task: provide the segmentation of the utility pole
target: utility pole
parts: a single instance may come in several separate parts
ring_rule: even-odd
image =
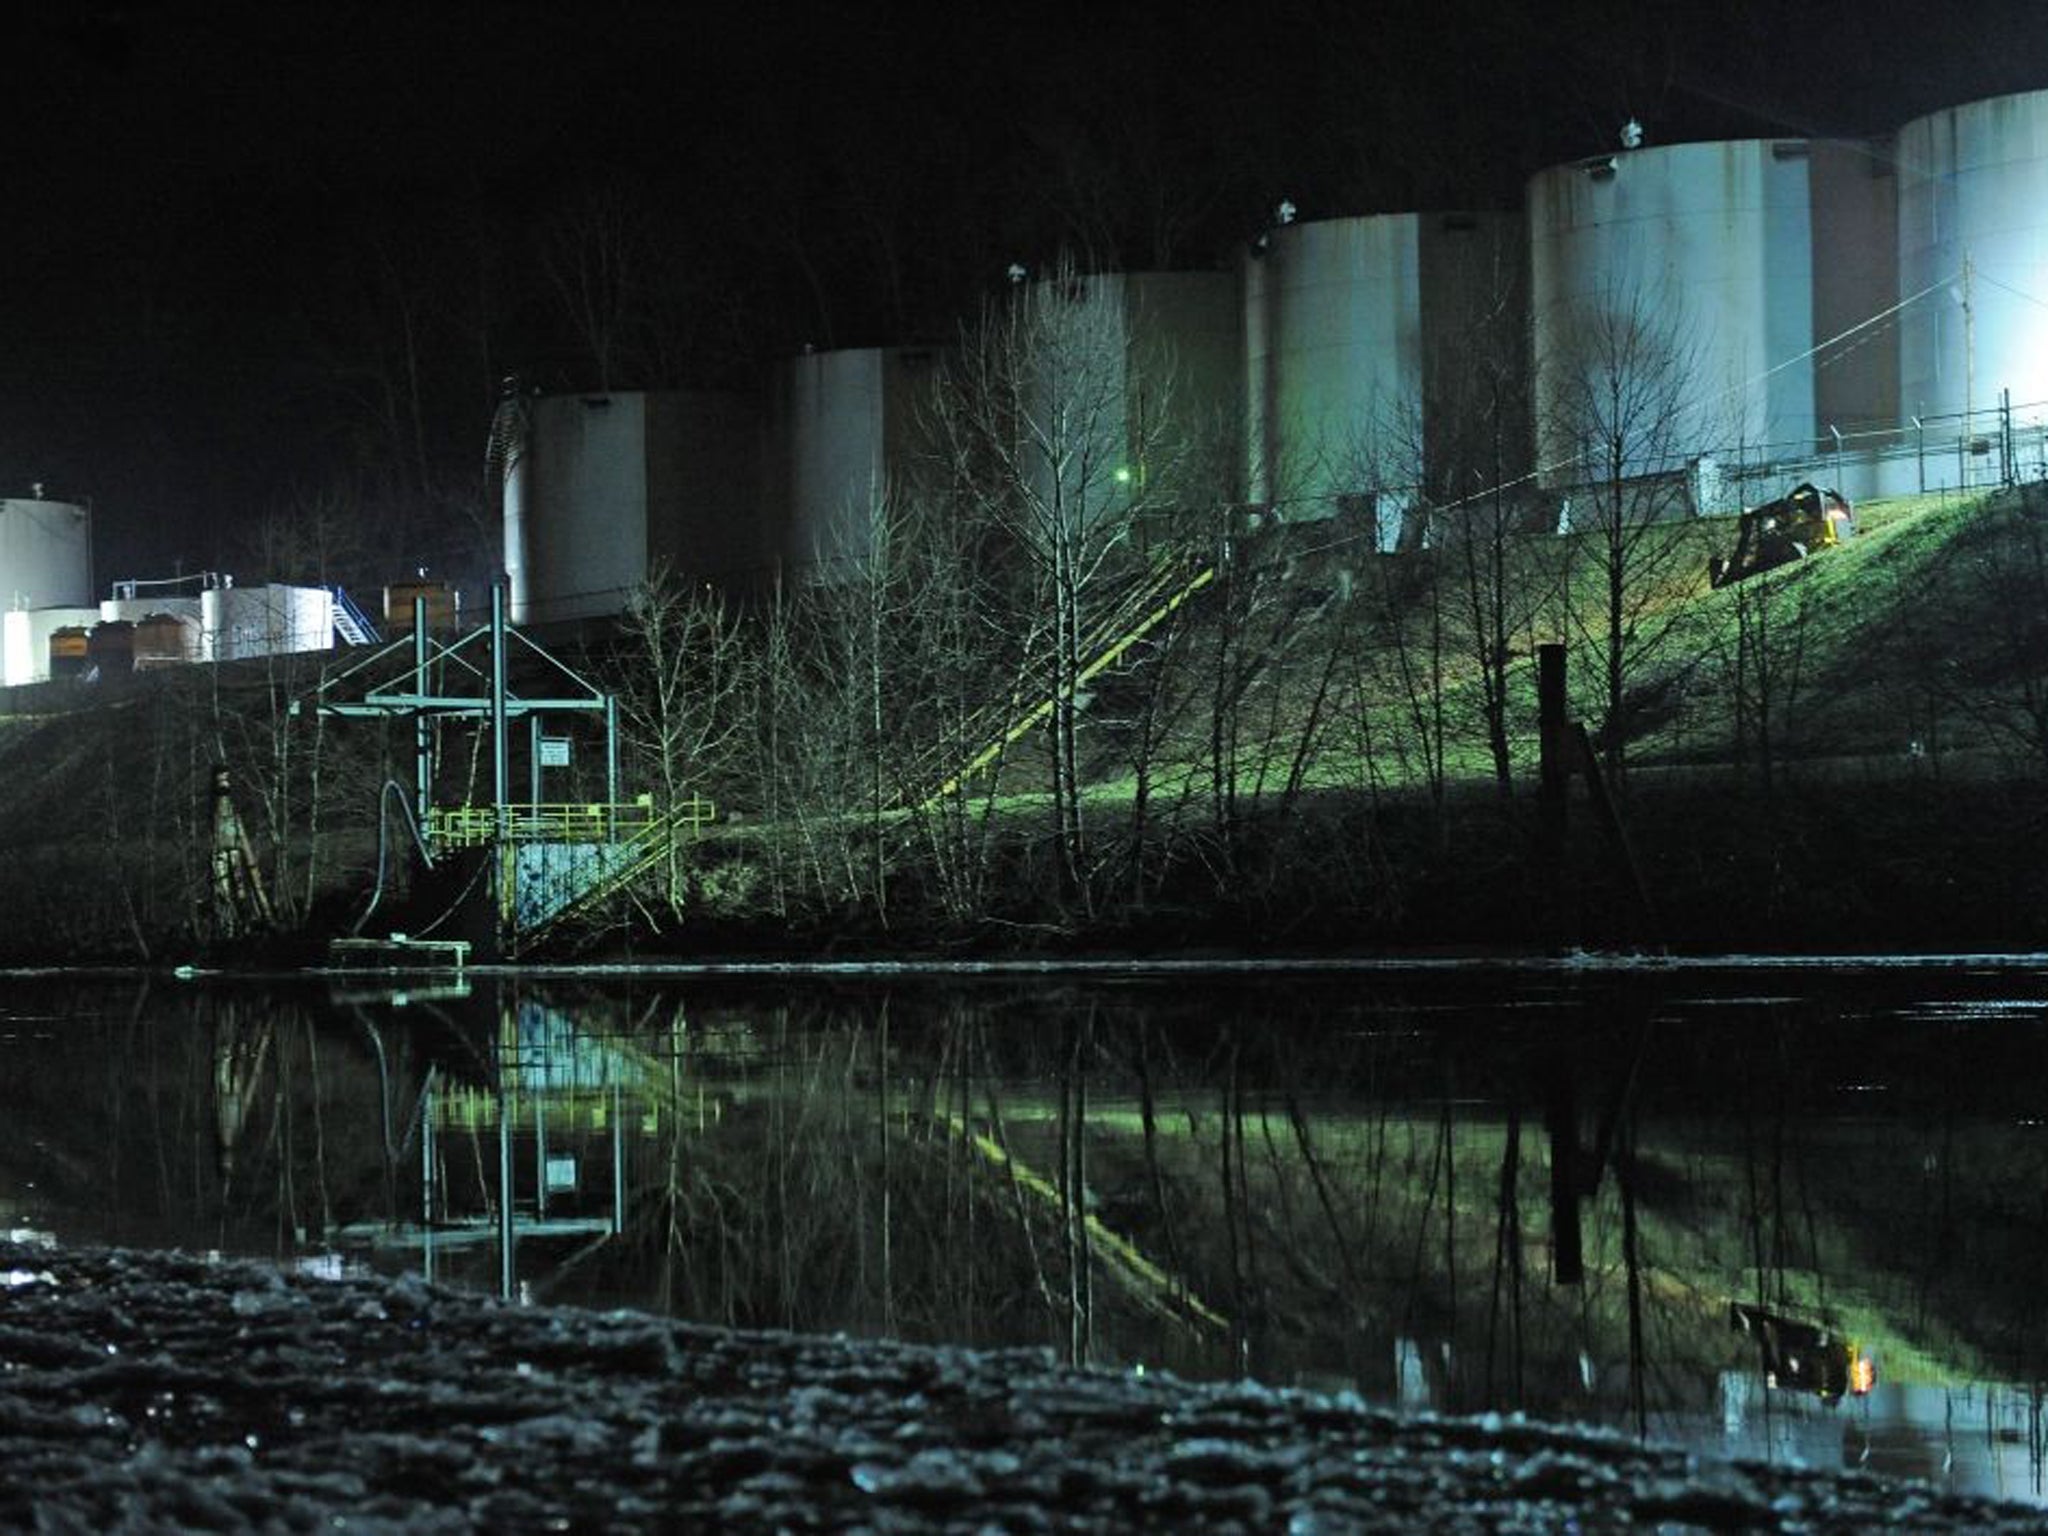
[[[1974,446],[1974,351],[1973,256],[1966,250],[1962,275],[1962,304],[1965,335],[1965,407],[1963,427],[1966,449],[1963,467],[1964,489],[1971,483],[1971,456],[1969,449]]]
[[[424,706],[416,703],[412,710],[415,736],[415,818],[423,837],[431,837],[432,820],[430,812],[433,801],[433,755],[434,733],[432,722]],[[414,694],[423,700],[429,693],[429,655],[426,622],[427,604],[425,596],[416,594],[413,601],[413,630]]]

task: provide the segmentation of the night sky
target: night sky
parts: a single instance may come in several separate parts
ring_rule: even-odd
[[[947,337],[1014,260],[1038,264],[1064,245],[1105,266],[1224,265],[1284,196],[1307,218],[1452,206],[1513,206],[1534,169],[1606,148],[1631,115],[1651,140],[1879,132],[1941,105],[2048,85],[2048,5],[1933,7],[1867,0],[1698,6],[1594,0],[1552,6],[1429,3],[1244,6],[1212,20],[1189,5],[760,7],[719,28],[697,6],[48,7],[48,20],[0,22],[8,68],[0,318],[0,490],[94,500],[100,581],[208,566],[270,576],[315,545],[358,581],[423,563],[473,579],[491,558],[482,448],[497,380],[515,371],[542,388],[752,385],[765,363],[800,349]],[[605,302],[578,310],[593,273]]]

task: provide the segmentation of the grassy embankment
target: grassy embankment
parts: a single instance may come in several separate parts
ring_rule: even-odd
[[[2038,501],[2019,494],[1909,498],[1860,508],[1861,535],[1837,549],[1717,591],[1708,587],[1708,558],[1734,546],[1733,517],[1678,525],[1632,626],[1643,639],[1626,666],[1624,720],[1608,722],[1599,659],[1604,582],[1590,535],[1518,540],[1510,556],[1519,582],[1505,683],[1511,785],[1503,793],[1483,731],[1484,680],[1465,626],[1457,548],[1386,559],[1349,546],[1251,552],[1264,592],[1233,620],[1218,582],[1170,640],[1148,645],[1090,689],[1084,807],[1104,868],[1102,897],[1078,920],[1070,900],[1025,900],[997,915],[1062,942],[1340,945],[1666,941],[1688,947],[2018,947],[2048,938],[2048,898],[2029,850],[2042,843],[2040,693],[2048,684]],[[1531,885],[1536,726],[1534,645],[1554,638],[1569,645],[1574,713],[1622,752],[1621,805],[1654,910],[1639,911],[1584,809],[1563,902]],[[1050,820],[1036,736],[1013,747],[1000,785],[971,781],[957,797],[960,817],[985,818],[1015,889],[1051,886],[1040,843]],[[752,825],[706,844],[698,920],[731,918],[740,934],[759,913],[758,867],[789,852],[786,828]],[[897,889],[916,889],[918,848],[936,818],[896,810],[871,818],[868,832],[904,857]],[[879,939],[887,927],[853,899],[825,925]],[[1173,699],[1141,740],[1133,718],[1148,697]]]

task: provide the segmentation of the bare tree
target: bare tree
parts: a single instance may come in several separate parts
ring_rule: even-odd
[[[641,387],[672,381],[680,370],[692,329],[694,287],[649,193],[617,177],[580,189],[543,230],[541,264],[568,326],[593,373],[592,383],[600,390]]]
[[[1512,795],[1513,769],[1510,726],[1510,683],[1517,642],[1548,599],[1545,563],[1534,546],[1524,489],[1533,382],[1520,326],[1519,281],[1507,272],[1495,271],[1489,293],[1451,343],[1436,349],[1423,393],[1432,406],[1426,443],[1417,425],[1407,433],[1410,456],[1418,468],[1430,542],[1444,570],[1451,648],[1476,680],[1479,723],[1497,789],[1503,800]]]
[[[1001,532],[1029,576],[1019,615],[1023,624],[1044,633],[1044,670],[1032,688],[1046,701],[1053,833],[1065,886],[1087,908],[1092,864],[1082,806],[1082,684],[1117,577],[1129,577],[1136,562],[1130,543],[1134,522],[1167,477],[1170,373],[1156,358],[1144,378],[1134,377],[1124,315],[1114,285],[1085,277],[1068,261],[1047,279],[1015,289],[1005,302],[988,305],[942,382],[932,416],[954,498],[976,522]]]
[[[1773,792],[1788,723],[1796,705],[1808,635],[1808,583],[1798,579],[1806,573],[1797,570],[1765,574],[1734,584],[1732,595],[1736,618],[1731,674],[1731,706],[1734,755],[1738,768],[1755,771],[1758,786],[1767,797]]]
[[[1958,514],[1954,529],[1911,587],[1897,592],[1884,638],[1895,657],[1893,671],[1919,694],[1914,749],[1938,763],[1948,726],[1974,726],[1988,742],[2037,772],[2048,772],[2048,615],[2048,482],[2032,481]]]
[[[1539,361],[1548,376],[1546,440],[1570,445],[1579,457],[1570,507],[1573,560],[1591,564],[1595,587],[1588,602],[1567,602],[1567,622],[1594,645],[1599,661],[1601,740],[1609,774],[1620,777],[1631,727],[1631,691],[1651,669],[1679,613],[1675,600],[1697,586],[1697,573],[1686,549],[1687,490],[1682,467],[1710,436],[1711,404],[1701,394],[1697,353],[1681,311],[1638,290],[1605,295],[1563,318],[1557,355]]]
[[[720,593],[707,585],[687,583],[666,570],[657,570],[631,593],[622,626],[630,647],[616,668],[616,686],[627,744],[638,753],[659,787],[663,811],[672,814],[691,795],[726,776],[742,722],[737,706],[744,676],[741,621]],[[666,839],[663,894],[672,914],[680,915],[684,904],[684,877],[676,838]]]

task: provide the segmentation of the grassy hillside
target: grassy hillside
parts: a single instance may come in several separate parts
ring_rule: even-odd
[[[1321,946],[1672,942],[1693,947],[2010,946],[2048,941],[2040,788],[2048,758],[2048,563],[2042,559],[2042,487],[1983,496],[1919,498],[1860,508],[1861,534],[1838,548],[1715,591],[1707,563],[1735,543],[1734,517],[1675,521],[1631,559],[1622,709],[1611,710],[1603,664],[1607,586],[1599,533],[1502,536],[1449,527],[1426,548],[1388,557],[1339,523],[1269,528],[1233,538],[1213,580],[1082,688],[1077,826],[1063,820],[1040,725],[936,797],[934,763],[966,764],[1039,696],[1009,673],[972,673],[977,698],[1008,697],[948,745],[916,730],[922,673],[900,682],[888,656],[875,669],[886,729],[872,734],[829,688],[804,695],[804,741],[835,740],[840,755],[803,762],[740,760],[715,793],[745,821],[699,850],[684,930],[759,937],[784,945],[916,943],[938,931],[974,943]],[[1538,759],[1535,648],[1553,640],[1568,646],[1572,708],[1604,750],[1654,910],[1645,911],[1583,809],[1566,892],[1536,889],[1533,797]],[[1137,611],[1097,628],[1123,646]]]
[[[1734,548],[1737,518],[1704,518],[1675,529],[1641,625],[1662,630],[1628,668],[1629,717],[1617,734],[1605,718],[1600,676],[1603,579],[1592,534],[1523,541],[1515,554],[1543,594],[1513,633],[1506,712],[1516,768],[1532,771],[1536,755],[1535,644],[1561,640],[1568,648],[1574,710],[1593,730],[1621,736],[1631,768],[1722,767],[1756,773],[1767,749],[1775,772],[1879,771],[2037,776],[2048,766],[2039,704],[2048,682],[2048,561],[2043,558],[2048,487],[1974,496],[1929,495],[1860,507],[1858,537],[1806,559],[1715,591],[1707,580],[1709,558]],[[1440,683],[1447,778],[1481,780],[1490,769],[1474,738],[1481,707],[1480,665],[1452,639],[1445,648]],[[1390,763],[1416,762],[1416,698],[1437,685],[1408,684],[1382,654],[1362,702],[1386,714]],[[1327,610],[1291,650],[1316,652],[1339,642],[1346,617]],[[1275,719],[1297,721],[1308,705],[1298,664]],[[1458,555],[1454,547],[1388,561],[1437,561],[1439,582],[1455,587]],[[1358,771],[1332,743],[1320,776],[1334,783]],[[1357,557],[1340,555],[1331,563],[1366,585]],[[1417,610],[1403,620],[1411,638],[1427,618]]]
[[[1611,711],[1602,668],[1604,581],[1597,533],[1501,538],[1449,528],[1427,548],[1387,557],[1333,523],[1233,538],[1229,564],[1141,636],[1107,612],[1096,631],[1123,649],[1080,690],[1076,794],[1063,820],[1042,722],[982,756],[1036,701],[1026,645],[947,649],[933,641],[934,583],[876,621],[835,594],[789,629],[782,614],[733,614],[683,636],[666,731],[653,730],[630,642],[594,662],[623,691],[627,788],[704,792],[726,816],[677,866],[598,916],[581,941],[657,931],[661,945],[886,946],[1338,947],[1557,942],[1979,947],[2047,944],[2048,492],[2034,486],[1977,498],[1925,498],[1860,508],[1861,536],[1837,549],[1717,591],[1707,561],[1734,543],[1734,519],[1694,519],[1666,527],[1632,602],[1621,712]],[[0,839],[19,878],[1,930],[14,956],[183,956],[213,930],[209,775],[225,760],[280,924],[319,937],[364,909],[375,865],[377,788],[403,759],[403,734],[291,715],[285,705],[318,676],[180,669],[112,687],[15,690],[0,713]],[[1615,785],[1655,911],[1644,911],[1584,809],[1564,892],[1535,886],[1536,649],[1567,644],[1574,711],[1624,768]],[[487,755],[474,731],[447,728],[441,798],[476,800]],[[556,791],[574,800],[603,793],[581,779]]]

